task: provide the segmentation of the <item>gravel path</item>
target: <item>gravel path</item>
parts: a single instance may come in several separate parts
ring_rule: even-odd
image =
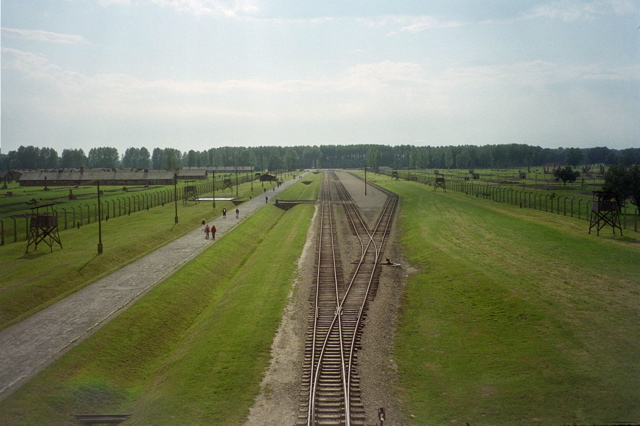
[[[24,320],[0,332],[0,401],[6,397],[64,353],[85,339],[107,322],[119,314],[150,289],[168,277],[216,240],[205,240],[201,227],[192,231],[142,258],[111,274]],[[234,212],[228,212],[226,219],[219,217],[208,223],[216,225],[218,238],[227,233],[255,211],[265,205],[264,197],[257,197],[238,206],[241,215],[237,220]],[[298,180],[289,179],[269,194],[272,199]]]

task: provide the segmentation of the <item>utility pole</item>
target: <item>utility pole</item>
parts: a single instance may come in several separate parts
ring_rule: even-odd
[[[103,252],[103,247],[101,237],[101,205],[100,192],[100,188],[99,179],[97,182],[98,204],[98,221],[99,239],[97,249],[98,254],[102,254]]]
[[[364,171],[365,188],[365,196],[367,196],[367,168],[365,164]]]
[[[175,215],[175,222],[177,225],[178,221],[178,214],[177,195],[177,173],[174,173],[174,195]]]

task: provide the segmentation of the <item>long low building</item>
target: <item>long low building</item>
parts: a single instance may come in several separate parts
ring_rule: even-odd
[[[175,172],[162,170],[110,169],[60,169],[56,170],[23,170],[19,171],[20,175],[17,180],[20,186],[75,186],[96,184],[98,181],[103,185],[170,185],[174,183],[175,176]]]

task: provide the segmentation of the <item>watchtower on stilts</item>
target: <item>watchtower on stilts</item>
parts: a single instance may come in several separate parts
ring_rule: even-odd
[[[589,233],[590,235],[591,229],[595,227],[598,235],[600,230],[607,225],[612,226],[614,236],[615,234],[615,230],[617,227],[620,231],[620,235],[622,236],[622,230],[620,220],[620,207],[618,202],[610,196],[601,191],[594,191],[591,211]]]
[[[197,186],[195,185],[195,181],[191,180],[192,181],[185,181],[184,192],[183,191],[184,201],[185,203],[189,201],[199,202],[198,201],[198,195]]]
[[[436,191],[438,187],[439,188],[442,188],[445,193],[446,191],[446,182],[444,176],[442,176],[436,175],[436,176],[434,184],[434,189],[432,190]]]
[[[56,243],[62,248],[62,246],[59,235],[58,224],[58,218],[53,209],[54,203],[31,208],[28,232],[28,241],[25,253],[28,253],[30,248],[36,250],[39,243],[43,242],[49,246],[51,251],[53,250],[53,244]]]
[[[223,191],[227,189],[227,188],[232,189],[233,183],[232,179],[228,177],[225,177],[223,180],[223,187],[222,189]]]

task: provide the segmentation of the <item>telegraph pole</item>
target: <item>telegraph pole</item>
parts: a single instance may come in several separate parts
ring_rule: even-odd
[[[178,221],[178,214],[177,195],[177,173],[174,173],[174,195],[175,215],[175,222],[177,225]]]
[[[98,223],[99,239],[97,249],[98,254],[102,254],[103,252],[103,247],[101,237],[101,207],[100,190],[99,179],[97,182],[98,204]]]

